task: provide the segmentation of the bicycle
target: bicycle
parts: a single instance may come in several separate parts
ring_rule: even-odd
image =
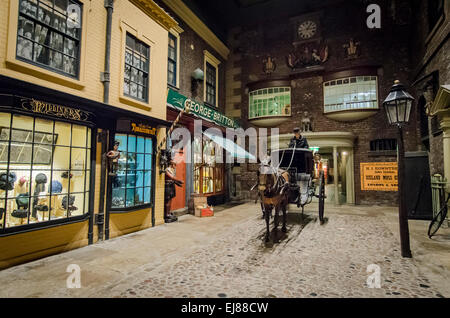
[[[428,230],[428,235],[430,239],[432,238],[439,229],[446,218],[447,217],[448,207],[448,203],[450,198],[450,194],[449,194],[443,206],[433,219],[430,224]]]

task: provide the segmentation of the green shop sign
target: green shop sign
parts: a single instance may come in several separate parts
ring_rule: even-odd
[[[185,96],[180,94],[174,90],[168,89],[168,93],[167,104],[177,109],[181,110],[188,109],[190,114],[193,114],[201,118],[215,123],[220,126],[232,128],[240,128],[236,121],[227,117],[221,113],[212,108],[188,98]]]

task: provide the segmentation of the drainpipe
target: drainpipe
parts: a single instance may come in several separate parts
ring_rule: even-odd
[[[98,140],[101,144],[101,156],[102,160],[101,164],[100,187],[99,213],[96,216],[95,223],[98,227],[98,238],[101,242],[104,238],[105,210],[104,208],[105,204],[105,198],[106,190],[105,192],[107,162],[106,155],[107,150],[108,134],[106,130],[103,129],[97,136]],[[105,59],[105,63],[104,72],[101,73],[101,80],[104,86],[104,90],[103,103],[109,104],[110,73],[110,59],[111,41],[112,19],[114,0],[104,0],[104,6],[107,11],[106,36]]]
[[[111,40],[112,18],[114,0],[105,0],[104,5],[107,11],[106,37],[105,60],[105,66],[104,71],[101,75],[101,80],[104,85],[104,94],[103,101],[105,104],[109,104],[109,97],[110,75],[110,58]]]

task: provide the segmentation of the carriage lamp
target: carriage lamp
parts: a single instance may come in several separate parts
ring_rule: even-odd
[[[404,155],[405,157],[403,134],[402,128],[409,122],[410,115],[414,99],[409,93],[404,90],[404,86],[397,80],[391,89],[389,94],[383,103],[388,118],[389,124],[397,126],[398,130],[398,172],[399,206],[399,221],[400,233],[401,253],[403,257],[411,258],[410,241],[409,237],[408,216],[405,204],[404,194],[403,196],[405,170]]]

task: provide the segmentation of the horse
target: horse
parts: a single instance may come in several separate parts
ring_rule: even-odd
[[[279,211],[282,210],[283,214],[283,223],[282,230],[283,234],[287,232],[286,224],[287,218],[288,192],[289,192],[289,172],[274,167],[267,162],[262,162],[257,172],[258,181],[256,185],[258,188],[258,195],[256,200],[260,199],[263,216],[266,222],[266,229],[265,242],[269,242],[270,236],[269,224],[273,209],[275,210],[274,225],[274,230],[276,233],[279,223]]]

